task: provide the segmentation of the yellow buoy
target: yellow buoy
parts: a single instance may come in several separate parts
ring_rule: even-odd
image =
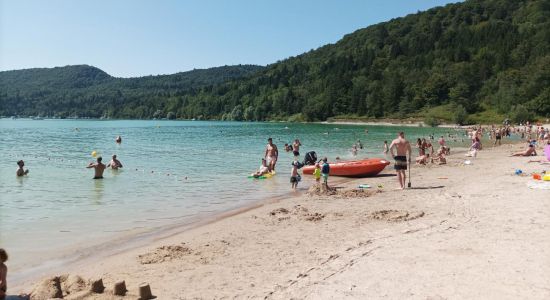
[[[91,156],[95,158],[97,156],[97,152],[96,151],[92,151]]]

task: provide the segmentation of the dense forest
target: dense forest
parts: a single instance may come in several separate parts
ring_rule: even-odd
[[[508,117],[517,121],[550,117],[550,0],[472,0],[436,8],[370,26],[345,36],[339,41],[265,67],[241,66],[229,75],[218,74],[194,77],[199,74],[158,76],[129,79],[114,79],[97,69],[88,67],[80,71],[67,68],[0,72],[0,114],[52,115],[106,116],[114,118],[144,118],[159,117],[240,120],[287,120],[302,121],[325,120],[332,117],[355,118],[398,118],[421,117],[432,123],[443,121],[460,123],[475,122],[496,122]]]
[[[264,69],[260,66],[248,65],[226,66],[207,69],[196,70],[169,75],[148,76],[136,78],[115,78],[97,68],[85,65],[50,68],[40,68],[0,72],[0,115],[9,116],[15,115],[30,116],[82,117],[139,118],[166,117],[163,108],[165,104],[183,95],[192,94],[203,87],[219,84],[238,78],[244,78]]]

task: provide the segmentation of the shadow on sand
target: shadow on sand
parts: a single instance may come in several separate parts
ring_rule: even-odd
[[[379,174],[370,178],[376,178],[391,177],[395,177],[398,175],[394,174]]]
[[[410,189],[426,190],[428,189],[438,189],[446,187],[444,186],[434,186],[418,187],[413,187],[415,186],[408,188]]]
[[[31,298],[27,295],[7,295],[5,299],[6,300],[27,300]]]

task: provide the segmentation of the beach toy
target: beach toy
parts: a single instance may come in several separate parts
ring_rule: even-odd
[[[361,184],[357,187],[362,188],[371,188],[371,186],[367,184]]]
[[[95,150],[91,152],[91,156],[95,158],[97,156],[97,152]]]
[[[521,169],[516,169],[515,172],[516,175],[521,175],[523,173]]]
[[[542,179],[544,181],[550,181],[550,174],[547,174],[543,176]]]
[[[534,180],[541,180],[542,178],[543,177],[539,174],[536,174],[536,173],[532,175]]]
[[[379,184],[381,185],[376,186],[379,188],[383,188],[383,185]]]

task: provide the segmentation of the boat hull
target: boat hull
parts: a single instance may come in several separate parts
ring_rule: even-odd
[[[360,160],[354,161],[347,161],[335,163],[329,163],[330,167],[330,171],[329,175],[333,176],[354,177],[364,177],[375,176],[381,172],[390,162],[384,159],[373,158],[371,159]],[[313,174],[315,167],[313,166],[306,166],[302,168],[304,174]]]

